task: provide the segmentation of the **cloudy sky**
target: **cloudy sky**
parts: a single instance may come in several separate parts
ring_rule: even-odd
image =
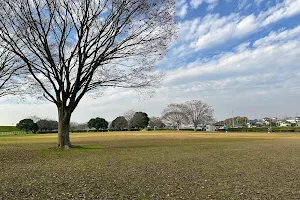
[[[159,64],[158,68],[166,72],[164,80],[151,99],[144,99],[145,95],[138,95],[135,91],[109,88],[99,97],[85,97],[73,114],[72,121],[85,122],[94,117],[102,117],[110,121],[130,109],[147,112],[149,116],[159,116],[164,108],[170,103],[177,103],[195,99],[201,99],[213,107],[215,111],[215,117],[219,120],[235,115],[246,116],[250,118],[260,118],[268,116],[275,116],[279,117],[300,115],[300,0],[177,0],[176,13],[179,26],[178,38],[170,47],[168,55]],[[44,118],[51,118],[56,119],[57,112],[54,105],[46,102],[42,102],[38,104],[20,100],[13,102],[7,99],[0,99],[0,125],[13,125],[23,118],[34,115]]]

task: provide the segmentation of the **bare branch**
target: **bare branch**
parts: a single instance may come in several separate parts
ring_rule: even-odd
[[[23,67],[13,54],[11,54],[4,48],[3,47],[0,51],[0,97],[11,94],[16,94],[18,90],[18,82],[15,76],[19,74],[20,75]]]

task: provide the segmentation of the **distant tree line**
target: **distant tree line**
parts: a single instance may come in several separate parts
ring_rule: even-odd
[[[154,129],[155,126],[157,130],[158,129],[175,129],[179,130],[182,126],[189,126],[193,127],[196,132],[199,128],[203,129],[206,125],[214,123],[213,110],[209,105],[204,102],[200,100],[194,100],[176,104],[175,103],[169,104],[163,111],[161,117],[151,117],[149,118],[147,113],[141,111],[137,112],[133,110],[129,110],[122,115],[117,117],[110,123],[105,119],[101,117],[92,118],[86,123],[79,124],[72,122],[70,124],[70,130],[73,131],[118,131],[150,129]],[[17,125],[17,127],[25,131],[38,132],[36,131],[45,132],[57,131],[58,122],[54,120],[48,119],[41,119],[37,117],[32,117],[30,118],[21,120]]]
[[[26,132],[31,132],[35,133],[39,131],[42,132],[50,132],[56,130],[57,130],[58,122],[54,120],[48,119],[41,119],[35,116],[29,118],[23,119],[18,123],[17,123],[16,127]]]

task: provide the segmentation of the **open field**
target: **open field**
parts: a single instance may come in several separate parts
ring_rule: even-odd
[[[71,136],[74,145],[82,146],[69,150],[58,150],[54,148],[56,144],[56,134],[40,135],[0,136],[0,199],[300,199],[300,193],[300,134],[226,133],[161,132],[118,132],[116,133],[76,133]]]

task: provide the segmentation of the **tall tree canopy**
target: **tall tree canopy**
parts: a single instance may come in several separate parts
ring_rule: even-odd
[[[35,122],[31,119],[24,119],[20,121],[16,126],[18,128],[24,131],[29,132],[27,131],[32,131],[34,134],[37,130],[38,132],[38,127],[37,123],[33,123]]]
[[[141,88],[152,86],[158,82],[160,76],[153,71],[158,60],[163,57],[176,32],[176,26],[174,14],[176,0],[41,0],[1,0],[0,5],[0,46],[19,60],[19,66],[25,66],[30,74],[27,76],[28,82],[32,84],[30,88],[35,88],[42,97],[54,103],[58,110],[58,147],[70,148],[71,144],[69,134],[70,119],[73,112],[85,94],[107,86],[134,88]]]
[[[128,128],[128,123],[126,119],[124,118],[126,117],[120,116],[118,117],[112,121],[111,126],[112,129],[117,130],[123,130]]]
[[[88,125],[89,128],[95,128],[98,132],[100,129],[105,130],[108,128],[108,124],[110,124],[103,118],[96,117],[98,118],[93,118],[89,120]]]
[[[58,126],[58,122],[54,120],[44,119],[42,119],[36,122],[38,126],[39,129],[45,131],[49,131],[56,130]]]
[[[136,112],[133,117],[131,121],[131,128],[135,128],[139,129],[146,128],[148,125],[150,119],[149,118],[147,114],[143,112]]]

